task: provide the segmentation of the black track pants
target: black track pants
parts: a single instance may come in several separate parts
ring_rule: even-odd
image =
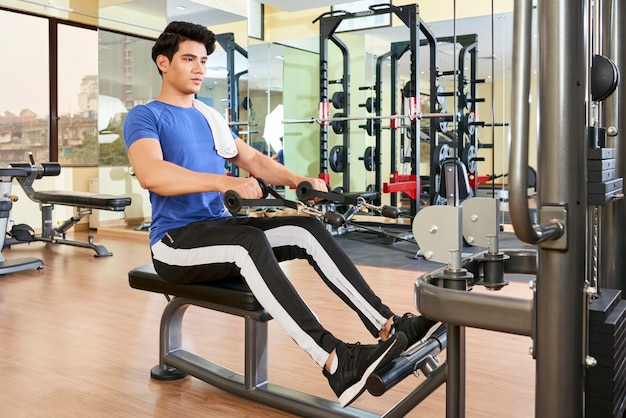
[[[316,316],[304,302],[281,269],[279,262],[294,259],[306,259],[332,291],[356,311],[371,334],[376,337],[386,322],[394,314],[372,291],[352,262],[339,246],[320,221],[309,217],[296,216],[266,218],[232,217],[194,223],[168,232],[162,241],[151,247],[155,269],[163,279],[177,283],[190,283],[203,282],[241,275],[259,302],[299,345],[322,367],[339,341],[320,324]]]

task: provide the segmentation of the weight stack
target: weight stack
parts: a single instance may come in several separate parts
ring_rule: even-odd
[[[587,417],[598,418],[622,418],[626,410],[626,301],[621,299],[621,290],[609,289],[602,289],[600,294],[590,302],[589,325],[589,355],[597,359],[597,366],[586,369],[585,388],[585,408]]]
[[[615,148],[592,148],[588,150],[587,172],[588,188],[588,205],[592,205],[603,206],[612,201],[616,195],[622,192],[623,188],[623,178],[616,178],[615,161]]]

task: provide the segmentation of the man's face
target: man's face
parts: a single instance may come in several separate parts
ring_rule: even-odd
[[[179,48],[170,62],[163,56],[159,56],[159,63],[165,81],[177,90],[184,94],[194,94],[199,91],[206,71],[207,51],[205,46],[201,43],[193,41],[184,41],[179,44]]]

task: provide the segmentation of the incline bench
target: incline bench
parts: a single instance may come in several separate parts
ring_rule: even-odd
[[[162,315],[160,324],[159,365],[152,367],[151,377],[160,380],[173,380],[182,378],[189,374],[214,386],[246,398],[303,416],[346,417],[379,417],[380,415],[352,407],[342,408],[339,403],[268,382],[268,330],[267,323],[271,318],[255,298],[241,277],[200,284],[174,284],[161,279],[151,264],[135,268],[127,274],[131,288],[164,294],[168,301]],[[185,350],[182,345],[182,321],[186,309],[192,305],[243,317],[245,322],[244,349],[245,362],[243,375]],[[370,376],[378,393],[370,392],[378,396],[408,375],[412,375],[416,367],[420,368],[431,360],[438,353],[446,347],[445,333],[428,340],[411,353],[397,359],[391,365],[384,368],[391,377],[388,381],[385,376]],[[402,417],[425,397],[425,392],[431,393],[442,381],[427,385],[428,378],[424,383],[383,416],[390,417]]]
[[[60,174],[60,165],[56,163],[44,163],[39,166],[26,163],[11,163],[12,167],[24,170],[27,175],[16,178],[29,198],[40,205],[42,223],[41,233],[34,236],[35,240],[69,245],[93,249],[96,253],[95,257],[103,257],[112,255],[104,246],[93,242],[93,238],[90,234],[87,242],[76,241],[66,239],[66,233],[84,217],[92,213],[93,209],[112,211],[124,211],[131,203],[131,198],[112,195],[87,192],[48,191],[35,191],[32,186],[34,180],[39,179],[44,176],[55,176]],[[52,212],[55,205],[72,206],[77,208],[77,213],[56,227],[52,228]]]

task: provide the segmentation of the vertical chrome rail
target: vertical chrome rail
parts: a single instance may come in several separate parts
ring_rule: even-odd
[[[563,232],[563,226],[560,222],[551,220],[544,226],[533,225],[530,219],[527,190],[528,186],[528,154],[529,120],[529,100],[530,88],[532,31],[532,0],[516,0],[514,7],[512,75],[511,135],[509,170],[509,208],[511,220],[516,234],[522,241],[532,244],[561,236]]]
[[[539,47],[538,90],[539,125],[538,134],[538,203],[539,225],[533,225],[529,217],[527,191],[528,137],[532,5],[530,0],[515,0],[514,38],[510,165],[509,170],[510,215],[515,232],[522,241],[539,245],[536,290],[535,332],[533,352],[536,359],[536,386],[535,415],[539,418],[551,418],[559,416],[575,418],[584,416],[583,331],[584,313],[585,249],[587,192],[586,181],[586,106],[589,100],[588,93],[586,42],[586,0],[556,0],[538,3],[538,43]]]
[[[590,11],[589,0],[554,0],[538,3],[539,75],[539,130],[538,134],[539,150],[539,220],[545,222],[560,212],[565,229],[563,238],[542,242],[539,247],[536,301],[536,329],[535,344],[536,366],[536,417],[559,417],[584,417],[584,335],[586,315],[584,311],[586,265],[585,260],[587,196],[586,158],[588,149],[586,111],[590,103],[587,73],[590,66],[587,55],[586,41],[590,39],[586,16]]]

